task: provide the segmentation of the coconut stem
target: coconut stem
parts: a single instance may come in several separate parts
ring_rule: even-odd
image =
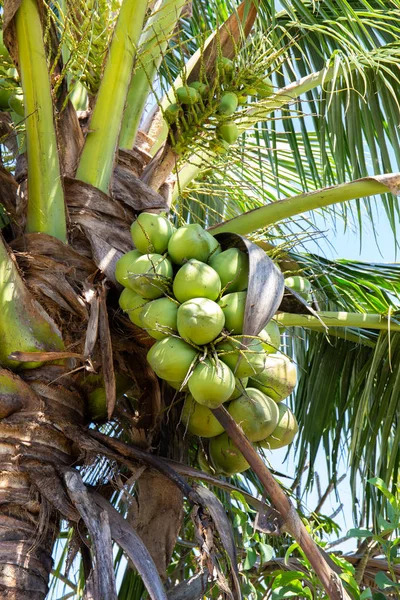
[[[364,314],[355,313],[341,312],[318,312],[320,319],[314,316],[302,314],[282,313],[276,314],[274,318],[278,324],[288,327],[303,327],[322,330],[324,325],[328,328],[331,327],[343,327],[384,330],[400,331],[400,323],[386,315],[362,313]]]
[[[350,600],[349,596],[344,589],[338,576],[330,567],[324,559],[318,547],[310,536],[292,504],[251,444],[233,419],[224,407],[220,406],[212,411],[229,436],[245,458],[262,483],[272,502],[283,518],[285,528],[299,544],[310,562],[328,595],[333,600]]]

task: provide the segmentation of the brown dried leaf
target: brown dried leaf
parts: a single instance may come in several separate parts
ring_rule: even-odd
[[[281,272],[263,250],[242,236],[232,233],[223,233],[214,235],[223,248],[236,247],[247,253],[249,257],[249,283],[248,287],[244,321],[243,334],[251,336],[257,336],[276,312],[281,303],[284,291],[284,278]]]
[[[240,600],[242,598],[238,573],[236,546],[234,538],[232,526],[226,514],[225,509],[222,504],[218,499],[208,488],[195,484],[193,487],[203,501],[211,516],[214,524],[217,530],[222,544],[229,558],[232,570],[232,576],[234,587],[233,598]]]
[[[248,0],[244,0],[237,9],[227,20],[207,41],[206,46],[194,66],[190,69],[190,73],[188,77],[188,84],[199,79],[201,67],[205,69],[206,77],[207,81],[211,84],[216,74],[215,66],[220,52],[225,58],[233,58],[241,44],[248,36],[253,26],[257,13],[257,4]]]
[[[99,332],[102,361],[102,371],[105,389],[107,405],[107,411],[108,419],[111,419],[116,403],[116,384],[113,360],[113,351],[110,332],[106,300],[107,296],[107,289],[103,286],[100,292],[99,299]]]
[[[166,594],[154,563],[150,555],[142,541],[128,522],[112,507],[110,503],[97,493],[93,493],[92,496],[97,505],[108,515],[111,530],[111,534],[116,543],[121,547],[132,562],[140,575],[151,599],[154,600],[167,600]]]

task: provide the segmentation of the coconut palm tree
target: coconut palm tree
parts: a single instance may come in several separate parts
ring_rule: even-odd
[[[203,445],[180,426],[181,396],[155,376],[145,357],[154,340],[127,319],[118,307],[120,288],[115,275],[116,260],[133,248],[128,228],[141,211],[169,212],[176,225],[199,222],[212,233],[252,238],[247,251],[264,266],[258,289],[263,295],[262,320],[273,318],[282,327],[286,353],[296,361],[300,375],[294,406],[301,426],[297,445],[299,472],[309,460],[309,486],[313,481],[313,464],[321,444],[327,452],[330,478],[335,486],[340,453],[348,452],[354,496],[358,480],[377,474],[395,489],[399,465],[398,394],[398,266],[334,261],[302,252],[304,240],[318,230],[315,214],[331,228],[339,221],[354,222],[361,229],[364,215],[374,225],[376,208],[387,217],[396,235],[398,174],[392,173],[400,151],[398,127],[398,2],[280,3],[208,3],[179,0],[65,1],[5,0],[2,6],[0,224],[0,423],[2,456],[1,482],[0,591],[3,598],[40,600],[46,598],[54,544],[62,519],[70,524],[60,536],[69,542],[57,559],[71,564],[79,552],[81,578],[64,597],[117,598],[112,541],[128,556],[120,598],[167,598],[176,598],[219,597],[264,597],[267,583],[262,574],[238,575],[249,512],[255,510],[267,520],[257,539],[262,549],[274,523],[275,533],[288,532],[315,573],[320,597],[344,598],[363,581],[339,576],[342,567],[320,551],[287,496],[224,408],[214,413],[253,469],[229,481],[196,469]],[[286,274],[305,274],[313,284],[312,304],[288,288],[283,296],[283,278],[275,265]],[[360,503],[359,523],[366,524],[380,499],[368,488]],[[193,105],[175,92],[188,95],[194,81],[205,84],[204,96]],[[234,92],[240,97],[240,108],[221,108],[222,92]],[[188,548],[173,551],[180,531]],[[276,545],[278,555],[285,550],[285,542]]]

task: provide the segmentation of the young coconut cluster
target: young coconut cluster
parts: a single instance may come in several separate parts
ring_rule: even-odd
[[[156,374],[174,388],[186,393],[181,420],[190,433],[210,439],[209,456],[216,471],[229,475],[246,470],[249,465],[228,437],[211,410],[225,403],[230,414],[241,427],[249,440],[266,449],[279,448],[290,443],[298,430],[296,419],[290,409],[280,402],[293,391],[296,384],[296,369],[284,354],[279,353],[280,333],[277,324],[272,321],[255,337],[244,336],[243,332],[249,270],[248,255],[237,248],[222,250],[218,241],[198,224],[187,225],[177,229],[162,215],[143,212],[131,226],[132,238],[136,248],[123,256],[116,265],[116,279],[125,287],[120,297],[120,307],[136,325],[146,330],[156,341],[148,353],[147,359]]]
[[[199,124],[208,121],[215,133],[215,137],[212,147],[218,153],[225,153],[231,144],[235,143],[239,135],[239,130],[234,119],[234,114],[240,105],[246,104],[249,96],[256,96],[261,99],[270,96],[273,92],[272,82],[268,77],[252,79],[243,83],[238,83],[238,73],[233,61],[221,56],[217,66],[217,76],[215,82],[211,85],[205,80],[190,82],[176,89],[175,94],[176,102],[169,105],[164,112],[164,116],[171,128],[171,137],[176,151],[180,153],[180,148],[185,149],[185,144],[180,144],[183,131],[190,135],[191,130],[198,128]]]

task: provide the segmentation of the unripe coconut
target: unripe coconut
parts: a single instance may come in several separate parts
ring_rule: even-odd
[[[238,379],[240,378],[235,377],[235,389],[231,396],[230,395],[229,401],[234,400],[242,395],[245,391],[246,387],[248,383],[248,378]]]
[[[182,265],[186,261],[192,259],[196,259],[203,262],[207,262],[210,252],[210,245],[209,234],[198,224],[191,224],[177,229],[172,235],[168,244],[168,252],[171,259],[174,263]]]
[[[289,407],[281,403],[278,404],[279,414],[278,424],[272,433],[266,438],[259,442],[259,444],[262,448],[271,449],[277,449],[289,445],[293,440],[298,431],[298,424],[296,418]]]
[[[259,338],[261,338],[261,343],[264,349],[268,353],[275,353],[279,350],[280,342],[280,332],[279,327],[275,321],[270,321],[258,335]]]
[[[182,110],[179,104],[174,103],[170,105],[165,109],[164,113],[164,117],[166,121],[170,124],[174,123],[178,120],[179,116],[182,111]]]
[[[137,220],[132,223],[131,228],[131,234],[133,242],[138,250],[144,254],[150,252],[162,254],[167,250],[169,240],[174,230],[173,226],[166,218],[161,215],[143,212],[138,216]]]
[[[231,116],[236,111],[238,104],[238,98],[236,94],[232,92],[227,92],[222,95],[220,102],[217,108],[217,113],[218,113],[224,116]]]
[[[170,381],[183,382],[197,355],[197,351],[191,346],[179,338],[171,336],[156,342],[149,351],[147,355],[147,359],[151,367],[160,378]]]
[[[137,294],[128,288],[125,288],[122,292],[119,299],[119,304],[122,310],[127,313],[131,321],[136,325],[140,327],[142,326],[141,318],[142,312],[147,303],[151,301]]]
[[[208,93],[208,86],[204,83],[197,81],[191,82],[188,86],[196,90],[200,95],[200,96],[205,97]]]
[[[210,440],[209,449],[210,458],[216,470],[227,475],[231,475],[242,472],[247,470],[250,466],[244,457],[226,433],[222,433],[222,434]]]
[[[297,383],[297,370],[294,364],[284,355],[280,353],[268,355],[266,361],[264,370],[260,373],[250,379],[250,385],[260,390],[265,394],[277,402],[280,402],[292,393]]]
[[[249,440],[254,442],[259,441],[264,439],[272,433],[278,424],[279,414],[278,406],[273,400],[269,398],[257,389],[249,387],[239,398],[232,401],[229,405],[228,411],[239,426],[240,425],[244,433]]]
[[[131,266],[134,261],[143,254],[138,250],[133,250],[128,252],[119,259],[116,264],[115,271],[115,275],[116,279],[119,283],[125,287],[132,289],[131,284]]]
[[[221,282],[219,276],[213,268],[206,264],[197,260],[191,260],[180,268],[175,277],[173,283],[173,292],[178,301],[182,303],[193,298],[208,298],[211,300],[216,300],[221,290]]]
[[[208,262],[212,259],[211,258],[216,256],[222,252],[221,247],[219,243],[215,237],[207,231],[205,231],[205,233],[209,243],[209,254],[207,262]]]
[[[233,374],[227,365],[220,361],[216,363],[207,359],[198,363],[188,381],[189,390],[195,400],[201,404],[210,408],[216,408],[229,399],[235,388],[235,379]]]
[[[179,103],[182,104],[192,105],[196,103],[200,100],[200,95],[197,90],[192,87],[187,86],[185,87],[181,87],[175,90],[175,94],[177,98]]]
[[[193,298],[185,302],[180,306],[177,312],[177,324],[179,335],[183,338],[200,345],[209,343],[217,337],[221,332],[225,322],[224,314],[218,304],[207,298]]]
[[[149,335],[155,339],[159,340],[171,335],[172,334],[177,331],[177,322],[178,304],[169,298],[164,297],[152,301],[147,304],[143,308],[140,315],[141,322],[141,326],[146,329]]]
[[[234,64],[232,60],[226,57],[221,57],[219,61],[219,70],[225,75],[229,77],[233,75],[234,69]]]
[[[300,276],[293,276],[285,278],[285,285],[292,289],[296,292],[307,301],[309,301],[311,297],[312,288],[311,284],[308,279]]]
[[[210,465],[208,461],[208,459],[204,451],[205,450],[200,449],[198,453],[198,455],[197,460],[199,469],[204,472],[213,475],[215,475],[215,471]]]
[[[265,98],[271,96],[273,92],[273,84],[270,78],[266,77],[260,81],[257,85],[257,95],[261,98]]]
[[[241,334],[243,330],[245,308],[247,293],[243,291],[241,292],[235,292],[224,295],[219,302],[219,305],[223,310],[225,317],[225,327],[230,333],[237,334]]]
[[[172,265],[168,259],[157,253],[142,255],[130,264],[130,287],[137,293],[146,298],[154,299],[162,296],[168,288],[172,280],[173,272]]]
[[[228,293],[239,292],[247,288],[248,284],[249,266],[248,256],[243,252],[236,248],[231,248],[222,252],[218,255],[210,258],[209,263],[217,272],[220,276],[222,287],[226,291],[223,293]]]
[[[216,132],[217,137],[225,141],[229,144],[235,143],[240,133],[238,128],[235,122],[231,121],[226,122],[222,123],[217,127]]]
[[[183,385],[183,381],[174,381],[166,380],[167,383],[174,389],[178,391],[185,391],[189,388],[187,388],[187,383],[184,387]]]
[[[221,434],[224,430],[223,426],[218,421],[209,408],[196,402],[191,394],[187,394],[182,411],[181,418],[182,422],[190,433],[206,438],[211,438]]]
[[[263,371],[265,367],[267,356],[259,340],[255,338],[249,339],[245,346],[241,338],[231,338],[216,345],[216,350],[221,361],[227,364],[237,378],[242,379],[247,377],[254,376]]]

